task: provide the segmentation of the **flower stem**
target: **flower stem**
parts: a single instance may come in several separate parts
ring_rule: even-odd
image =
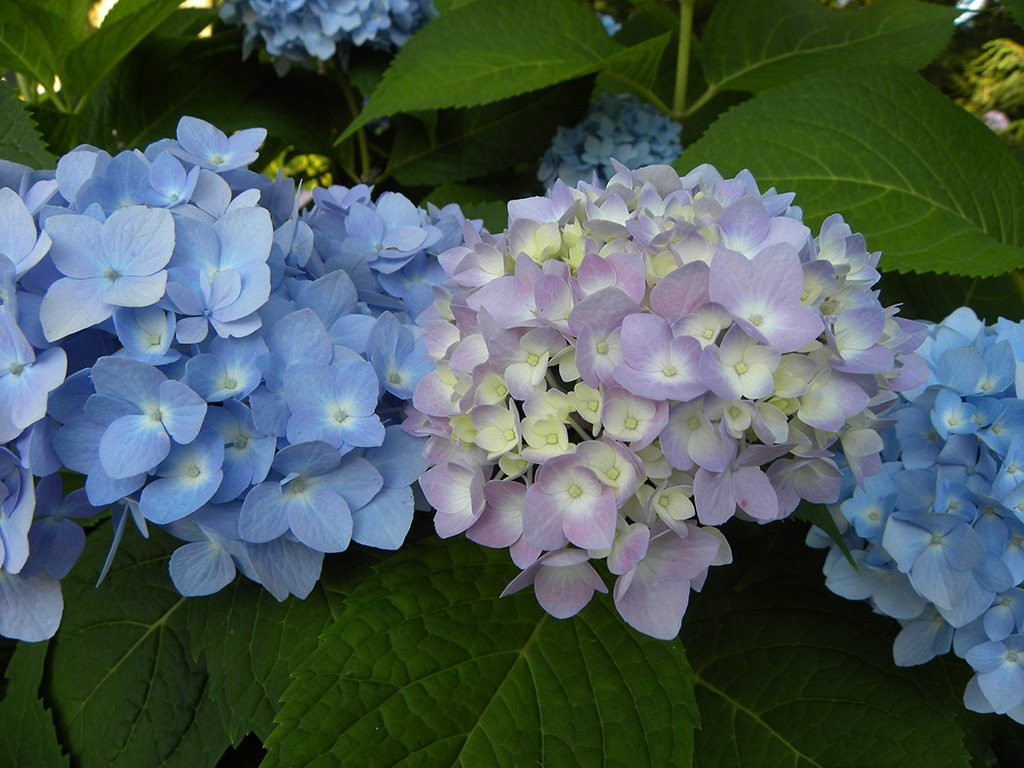
[[[367,136],[364,126],[357,129],[356,135],[360,158],[361,176],[365,182],[370,172],[371,163]],[[339,65],[339,74],[338,81],[343,91],[348,106],[354,120],[360,113],[361,109],[345,72],[341,70]]]
[[[687,88],[692,30],[692,20],[695,0],[680,0],[680,19],[675,86],[673,101],[673,114],[677,119],[684,114]]]

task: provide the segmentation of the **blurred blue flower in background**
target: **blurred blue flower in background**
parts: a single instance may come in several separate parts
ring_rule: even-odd
[[[612,163],[613,159],[632,169],[647,165],[666,164],[676,159],[681,152],[680,125],[650,104],[642,103],[632,94],[604,94],[589,107],[581,122],[571,128],[558,127],[551,146],[541,158],[538,177],[548,191],[559,178],[569,187],[575,187],[579,181],[592,182],[595,172],[600,183],[606,183],[616,172]]]

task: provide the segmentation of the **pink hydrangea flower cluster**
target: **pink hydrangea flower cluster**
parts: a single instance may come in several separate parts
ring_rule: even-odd
[[[424,450],[433,467],[419,480],[442,538],[464,532],[481,545],[507,548],[522,571],[505,593],[533,584],[540,604],[555,617],[572,616],[607,586],[591,563],[601,559],[614,578],[613,599],[620,614],[634,628],[662,639],[677,635],[691,589],[700,590],[710,566],[731,562],[730,547],[716,527],[734,516],[765,523],[787,517],[801,501],[832,502],[838,498],[841,476],[831,450],[839,440],[858,479],[879,470],[881,414],[901,391],[922,383],[928,371],[914,352],[925,328],[881,306],[874,291],[878,258],[838,215],[826,218],[817,237],[802,222],[792,194],[760,193],[749,171],[727,180],[707,164],[682,177],[667,165],[631,170],[619,165],[606,186],[556,184],[549,195],[509,202],[509,228],[499,236],[466,231],[466,243],[439,256],[447,277],[423,334],[437,369],[420,380],[405,429],[430,438]]]

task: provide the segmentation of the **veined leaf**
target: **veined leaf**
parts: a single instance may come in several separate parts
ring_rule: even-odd
[[[8,767],[27,766],[34,768],[66,768],[70,765],[68,755],[62,755],[51,713],[44,706],[39,693],[43,675],[48,643],[22,643],[18,644],[5,674],[9,682],[0,704],[0,722],[4,723],[0,731],[0,765]]]
[[[688,147],[674,165],[683,172],[707,161],[728,175],[748,167],[762,187],[797,192],[796,203],[813,229],[828,215],[839,211],[855,231],[865,235],[869,249],[883,251],[881,266],[887,270],[944,272],[983,277],[1003,273],[1024,263],[1024,170],[992,131],[910,71],[886,66],[828,70],[759,96],[725,113],[710,127],[703,138]]]
[[[625,50],[608,36],[596,15],[588,8],[571,0],[476,0],[430,22],[400,50],[361,114],[342,135],[342,140],[370,120],[402,112],[453,107],[466,107],[501,100],[603,70],[612,57]]]
[[[971,670],[955,659],[945,672],[937,661],[922,668],[897,668],[892,661],[892,645],[899,623],[873,614],[867,605],[847,601],[824,590],[820,567],[823,554],[805,547],[798,526],[772,526],[735,538],[734,564],[713,570],[702,592],[693,597],[680,635],[697,676],[696,690],[703,728],[697,733],[694,765],[708,768],[966,768],[970,764],[968,716],[959,697]]]
[[[716,6],[707,24],[702,41],[701,60],[704,74],[712,90],[760,91],[782,85],[792,80],[829,67],[889,63],[916,69],[930,62],[947,44],[954,30],[952,22],[960,11],[915,0],[889,0],[846,13],[831,10],[813,0],[724,0]]]
[[[344,608],[335,578],[330,589],[323,579],[305,600],[292,597],[280,603],[263,588],[239,576],[234,583],[215,595],[189,599],[188,620],[193,657],[203,654],[210,679],[209,694],[219,708],[224,726],[234,744],[252,730],[263,742],[269,736],[281,697],[290,681],[290,674],[317,646],[321,632],[338,618]],[[346,568],[356,568],[352,551],[343,556]],[[358,562],[364,562],[370,557],[363,555]]]
[[[44,698],[50,702],[62,745],[71,753],[78,768],[160,766],[164,768],[199,768],[215,765],[229,742],[206,691],[207,675],[189,656],[186,599],[175,591],[166,568],[173,544],[166,534],[152,529],[150,541],[127,535],[102,586],[94,587],[112,537],[109,524],[90,534],[83,557],[63,583],[65,607],[61,628],[50,642]]]
[[[67,33],[64,22],[44,7],[33,7],[24,0],[0,0],[0,68],[13,70],[49,88],[53,86],[55,75],[61,72],[61,62],[64,54],[73,44]]]
[[[176,10],[182,0],[120,0],[118,7],[126,2],[129,6],[118,11],[117,6],[111,11],[112,19],[105,20],[99,30],[70,52],[65,62],[66,77],[79,90],[79,103],[88,98],[104,77],[144,38]]]
[[[604,596],[571,620],[560,621],[545,615],[531,594],[496,597],[515,573],[505,553],[488,550],[463,539],[414,545],[378,566],[348,597],[346,613],[323,636],[323,643],[294,674],[278,717],[279,726],[268,741],[266,767],[279,766],[442,766],[683,766],[689,765],[696,712],[693,706],[690,671],[678,642],[667,643],[633,633],[616,614]]]
[[[17,95],[16,89],[7,83],[0,81],[0,159],[8,160],[39,169],[55,167],[56,159],[47,149],[25,104]]]

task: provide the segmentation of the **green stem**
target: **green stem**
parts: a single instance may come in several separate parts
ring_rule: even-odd
[[[30,104],[38,104],[38,93],[35,87],[35,83],[31,81],[23,75],[17,73],[16,77],[18,86],[24,101]]]
[[[370,172],[371,164],[368,141],[364,127],[359,127],[356,134],[362,172],[361,176],[365,179]],[[340,72],[339,82],[342,88],[346,101],[354,120],[360,113],[361,109],[347,77],[344,72]]]
[[[680,20],[676,75],[672,114],[676,116],[684,115],[687,88],[692,30],[693,13],[695,0],[680,0]]]
[[[1019,269],[1010,272],[1008,276],[1018,295],[1024,303],[1024,276]]]

